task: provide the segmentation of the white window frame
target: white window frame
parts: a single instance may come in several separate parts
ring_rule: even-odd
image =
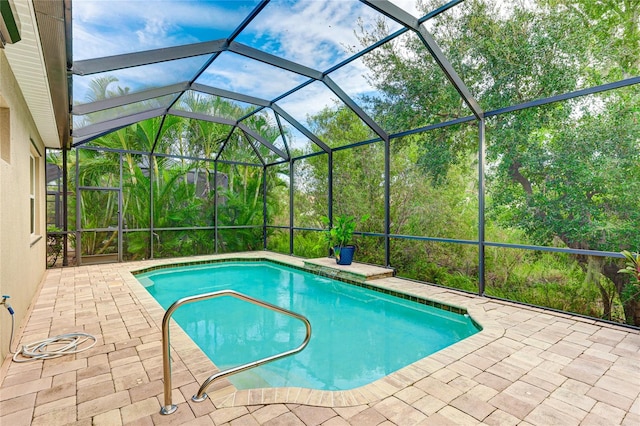
[[[29,192],[30,214],[30,233],[32,237],[36,235],[36,218],[37,214],[36,209],[36,188],[37,166],[36,157],[32,154],[29,155],[30,169],[30,187]]]

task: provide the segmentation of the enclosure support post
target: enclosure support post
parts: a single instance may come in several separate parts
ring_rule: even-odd
[[[81,206],[81,201],[79,179],[79,149],[76,149],[75,174],[76,196],[76,265],[79,266],[81,265],[81,224],[80,216]]]
[[[478,251],[478,294],[482,296],[485,292],[485,156],[485,120],[483,116],[478,123],[479,136],[478,143],[478,215]]]
[[[68,177],[68,171],[67,158],[68,150],[65,148],[63,148],[62,153],[62,165],[63,193],[62,197],[63,201],[63,246],[63,267],[68,265],[68,234],[67,236],[68,228],[68,193],[67,195],[68,187],[67,181]]]
[[[215,199],[214,206],[214,253],[218,255],[218,247],[219,243],[218,232],[218,201],[219,203],[218,194],[218,164],[217,159],[214,163],[214,201]]]
[[[391,267],[390,256],[390,190],[390,147],[390,138],[387,136],[384,141],[384,211],[385,219],[384,217],[385,249],[385,263],[386,267]]]
[[[149,193],[149,200],[150,236],[150,259],[154,259],[154,218],[154,204],[153,202],[154,198],[154,194],[153,190],[154,188],[153,181],[154,177],[153,170],[154,172],[153,161],[154,155],[150,153],[149,158],[149,186],[150,184]]]
[[[267,186],[268,188],[267,181],[267,168],[266,164],[263,168],[263,182],[262,180],[263,186],[263,249],[266,250],[267,248]]]
[[[294,163],[294,159],[289,160],[289,174],[290,178],[289,199],[289,254],[293,256],[294,250],[294,246],[293,248],[294,240],[293,232],[294,222]]]
[[[123,175],[123,153],[119,153],[119,165],[118,206],[118,262],[123,262],[123,238],[124,234],[123,207],[122,189]]]
[[[327,184],[328,192],[328,209],[327,216],[329,220],[329,229],[333,228],[333,170],[334,166],[333,157],[333,150],[328,151],[328,180]],[[331,246],[328,249],[328,255],[331,256],[332,252]]]

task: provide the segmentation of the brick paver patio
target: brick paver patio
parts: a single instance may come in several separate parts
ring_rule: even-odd
[[[369,283],[465,308],[483,328],[482,332],[362,388],[337,392],[284,388],[236,391],[227,381],[211,386],[207,401],[195,404],[190,399],[204,379],[214,371],[214,366],[177,327],[171,330],[173,401],[180,407],[169,417],[158,414],[163,400],[161,333],[162,310],[129,271],[176,261],[159,260],[47,270],[41,290],[33,302],[29,319],[19,338],[21,345],[63,333],[82,331],[97,336],[97,345],[86,352],[54,359],[20,363],[5,361],[0,372],[0,425],[141,425],[164,424],[197,425],[417,425],[640,425],[640,332],[587,319],[492,300],[394,278],[375,279]],[[241,256],[273,258],[300,266],[301,259],[258,251]],[[209,257],[182,259],[188,261],[214,258]]]

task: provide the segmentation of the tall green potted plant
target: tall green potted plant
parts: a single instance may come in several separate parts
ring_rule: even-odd
[[[325,239],[331,248],[336,259],[336,263],[342,265],[350,265],[352,261],[357,246],[351,244],[352,237],[358,222],[354,216],[346,215],[339,215],[334,218],[333,226],[328,228],[325,232]],[[329,226],[330,222],[328,217],[323,217],[322,220],[325,225]],[[364,221],[369,217],[366,215],[360,219],[360,222]]]

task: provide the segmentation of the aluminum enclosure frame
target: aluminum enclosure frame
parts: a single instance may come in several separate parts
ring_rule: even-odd
[[[234,163],[220,159],[224,146],[236,129],[241,132],[257,155],[261,164],[235,163],[262,168],[264,249],[267,249],[268,229],[287,229],[289,233],[289,254],[294,254],[294,231],[323,231],[319,229],[295,226],[294,174],[296,161],[318,155],[327,155],[328,159],[328,218],[333,222],[333,154],[342,150],[375,143],[384,143],[384,224],[382,233],[357,233],[358,235],[384,238],[384,266],[393,267],[391,260],[391,240],[400,239],[474,245],[478,247],[478,294],[485,295],[485,247],[497,247],[607,257],[621,257],[620,253],[531,245],[500,243],[485,240],[486,153],[485,128],[487,118],[639,84],[640,76],[489,111],[483,110],[424,25],[427,20],[459,4],[462,0],[451,1],[422,18],[416,19],[389,1],[381,0],[360,0],[367,6],[401,24],[402,28],[326,70],[319,71],[261,51],[234,40],[266,6],[270,0],[263,0],[232,34],[229,38],[174,48],[167,48],[92,60],[73,62],[68,69],[69,74],[86,75],[133,66],[150,64],[207,54],[212,55],[190,80],[148,90],[72,107],[72,115],[83,115],[167,95],[177,95],[170,106],[122,117],[73,131],[74,147],[81,149],[102,149],[85,146],[88,142],[109,132],[148,118],[174,115],[229,125],[233,128],[214,159],[188,158],[214,163],[214,173],[218,174],[218,164]],[[390,218],[391,214],[391,155],[390,144],[392,140],[410,135],[472,122],[478,127],[478,240],[467,240],[392,234]],[[328,75],[409,31],[415,33],[471,111],[472,115],[393,134],[389,134]],[[333,148],[298,121],[277,102],[314,82],[320,82],[342,101],[354,114],[374,132],[377,138]],[[223,52],[229,52],[301,75],[309,79],[293,89],[272,99],[264,99],[198,83],[197,79]],[[176,100],[189,90],[247,103],[259,107],[238,120],[184,111],[174,108]],[[289,166],[289,226],[276,226],[268,223],[267,210],[267,172],[269,168],[284,164]],[[273,111],[284,145],[284,150],[273,145],[247,126],[244,122],[264,108]],[[296,157],[292,156],[280,119],[285,120],[312,142],[320,151]],[[279,157],[278,161],[270,163],[260,155],[253,144],[253,139]],[[159,129],[152,152],[134,152],[151,156],[170,156],[154,152],[160,133]],[[216,213],[216,221],[213,227],[192,229],[234,229],[218,226]],[[155,228],[152,221],[148,232],[165,229]],[[153,219],[153,196],[151,196],[151,215]],[[151,241],[151,255],[153,258],[153,237]]]

